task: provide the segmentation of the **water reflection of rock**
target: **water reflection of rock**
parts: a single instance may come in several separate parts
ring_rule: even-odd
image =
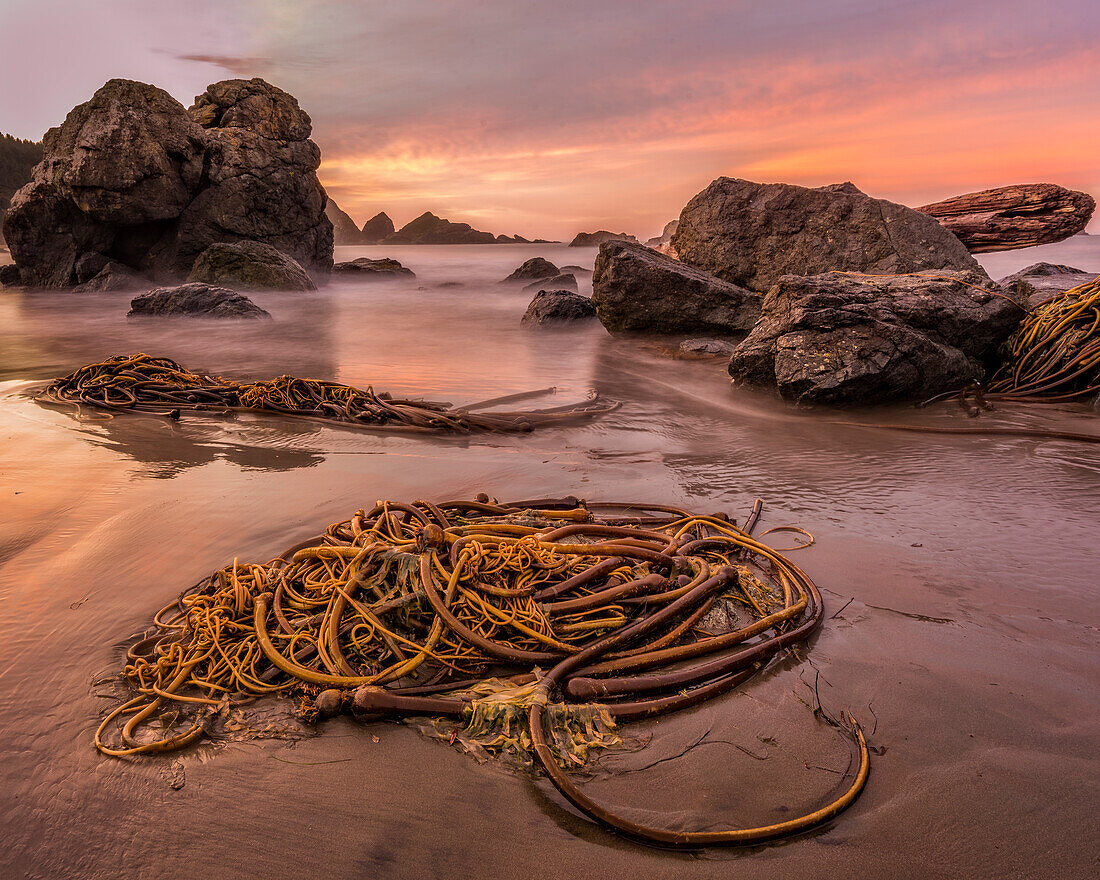
[[[92,443],[117,452],[147,466],[143,469],[149,477],[170,479],[191,468],[221,461],[232,463],[245,470],[283,471],[316,466],[325,460],[325,454],[298,448],[307,438],[316,439],[322,427],[296,422],[287,426],[273,420],[258,420],[249,426],[249,435],[255,442],[243,443],[236,440],[218,420],[219,416],[184,416],[180,423],[144,414],[133,415],[121,414],[105,420],[85,423],[82,432]],[[240,424],[230,420],[229,425]]]

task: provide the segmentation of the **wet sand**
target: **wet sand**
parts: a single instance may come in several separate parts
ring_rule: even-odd
[[[591,265],[589,249],[505,247],[342,249],[338,257],[394,255],[419,273],[412,284],[337,283],[316,294],[255,296],[276,320],[262,325],[126,322],[126,295],[0,294],[0,614],[0,698],[6,759],[0,768],[0,877],[586,877],[1088,877],[1100,866],[1097,826],[1100,730],[1097,589],[1100,455],[1097,447],[1054,441],[897,433],[833,424],[835,418],[970,426],[957,406],[842,414],[801,413],[727,384],[722,361],[671,360],[652,348],[609,338],[597,325],[561,333],[530,333],[517,325],[529,297],[492,284],[529,256]],[[727,697],[631,731],[651,740],[646,749],[608,754],[588,791],[636,817],[687,828],[781,821],[836,795],[851,749],[803,705],[819,672],[821,700],[830,712],[852,709],[880,748],[863,798],[829,826],[776,846],[686,854],[641,847],[604,832],[565,807],[547,782],[473,760],[400,724],[329,721],[315,738],[208,745],[160,758],[129,761],[103,758],[90,743],[100,713],[109,705],[93,682],[120,669],[122,643],[183,588],[233,559],[265,558],[376,499],[468,495],[480,491],[515,497],[572,492],[589,498],[654,499],[743,517],[757,495],[766,501],[761,528],[797,523],[817,535],[817,546],[792,554],[824,590],[827,622],[801,662],[788,658]],[[428,440],[364,434],[266,419],[78,418],[28,401],[25,386],[115,353],[139,349],[230,376],[307,374],[458,402],[555,384],[566,400],[594,387],[625,405],[600,421],[520,436]],[[1096,416],[1079,407],[998,409],[989,422],[1097,433]]]

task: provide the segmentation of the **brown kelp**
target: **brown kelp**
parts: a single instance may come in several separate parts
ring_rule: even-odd
[[[483,495],[471,500],[379,502],[264,563],[233,563],[207,577],[155,614],[152,627],[127,653],[123,677],[136,694],[107,713],[94,736],[98,750],[112,756],[132,756],[178,749],[201,739],[236,705],[264,694],[296,694],[304,716],[317,719],[348,710],[361,719],[426,716],[475,753],[522,752],[542,769],[567,799],[589,816],[633,838],[674,845],[747,843],[796,833],[837,814],[855,800],[867,779],[870,755],[860,726],[850,716],[844,724],[858,752],[857,771],[842,795],[811,814],[770,826],[702,832],[674,831],[640,825],[592,802],[565,769],[584,764],[591,751],[616,745],[621,724],[698,705],[740,685],[786,648],[805,641],[823,621],[823,603],[816,585],[786,555],[751,536],[761,505],[759,501],[741,529],[724,514],[705,515],[655,504],[587,503],[573,497],[496,502]],[[785,528],[802,536],[799,547],[813,542],[807,532]]]
[[[616,409],[620,404],[592,395],[587,401],[536,410],[500,410],[494,408],[553,392],[549,389],[503,396],[460,407],[441,402],[394,398],[390,394],[327,381],[287,376],[252,383],[194,373],[174,361],[141,354],[112,357],[101,363],[88,365],[49,384],[39,397],[46,402],[86,405],[104,410],[146,412],[177,418],[185,411],[214,413],[255,412],[318,420],[344,427],[412,433],[520,432],[603,414]]]

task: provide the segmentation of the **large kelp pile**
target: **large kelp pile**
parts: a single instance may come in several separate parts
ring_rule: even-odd
[[[867,777],[870,757],[859,725],[847,720],[858,751],[858,770],[843,794],[818,811],[776,825],[711,832],[672,831],[640,825],[591,802],[565,769],[583,764],[591,752],[618,744],[621,724],[694,706],[737,687],[783,650],[806,640],[823,620],[822,598],[811,579],[785,555],[751,536],[760,502],[742,529],[723,514],[705,515],[652,504],[587,504],[573,497],[496,503],[481,495],[474,500],[379,502],[265,563],[235,561],[192,587],[154,616],[154,626],[127,654],[124,677],[136,694],[107,713],[94,738],[99,751],[118,757],[164,752],[198,741],[233,707],[260,695],[281,693],[299,696],[306,716],[327,717],[346,710],[363,719],[426,716],[477,754],[521,753],[530,757],[572,803],[590,816],[635,838],[672,844],[743,843],[794,833],[836,815],[856,798]]]
[[[456,408],[442,402],[393,398],[390,394],[327,381],[287,376],[252,383],[194,373],[172,360],[140,354],[112,357],[101,363],[88,365],[51,383],[39,397],[46,402],[81,404],[105,410],[146,412],[177,418],[185,411],[214,413],[259,412],[328,422],[346,427],[414,433],[520,432],[604,414],[617,408],[620,404],[593,396],[586,401],[543,409],[503,411],[495,408],[554,391],[550,389],[504,396]]]

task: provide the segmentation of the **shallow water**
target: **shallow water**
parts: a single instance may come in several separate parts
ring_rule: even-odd
[[[891,408],[868,413],[802,413],[728,384],[723,362],[669,359],[658,345],[611,339],[598,325],[561,332],[530,332],[517,324],[529,297],[494,283],[531,255],[591,266],[595,251],[554,246],[340,248],[336,258],[393,255],[418,273],[414,282],[336,282],[316,294],[256,294],[272,322],[126,321],[127,295],[0,294],[0,615],[0,699],[6,759],[0,767],[0,877],[290,876],[375,877],[719,876],[980,877],[1091,876],[1100,858],[1096,824],[1100,730],[1096,536],[1100,513],[1100,449],[1045,440],[899,433],[841,425],[847,419],[972,426],[957,407]],[[480,490],[502,497],[573,493],[593,499],[653,499],[743,517],[757,495],[766,501],[763,527],[798,523],[819,539],[795,557],[825,592],[828,620],[800,664],[788,659],[732,695],[641,729],[649,748],[610,756],[589,791],[637,818],[688,828],[781,821],[837,794],[849,747],[802,705],[818,672],[825,707],[854,711],[884,751],[858,804],[823,829],[777,846],[691,855],[639,847],[600,830],[567,809],[547,783],[476,762],[401,725],[328,721],[317,738],[205,746],[165,758],[125,761],[100,757],[90,738],[106,705],[92,682],[121,668],[118,643],[146,626],[151,614],[185,587],[234,558],[266,558],[375,499],[472,495]],[[373,435],[266,418],[81,418],[31,402],[27,386],[113,354],[139,350],[175,358],[191,368],[233,376],[308,375],[458,403],[553,384],[562,403],[596,389],[625,406],[600,420],[518,436],[428,439]],[[991,256],[995,277],[1042,259],[1100,269],[1100,239],[1089,237],[1046,249]],[[1082,408],[1020,408],[983,415],[989,422],[1097,433],[1096,416]]]

